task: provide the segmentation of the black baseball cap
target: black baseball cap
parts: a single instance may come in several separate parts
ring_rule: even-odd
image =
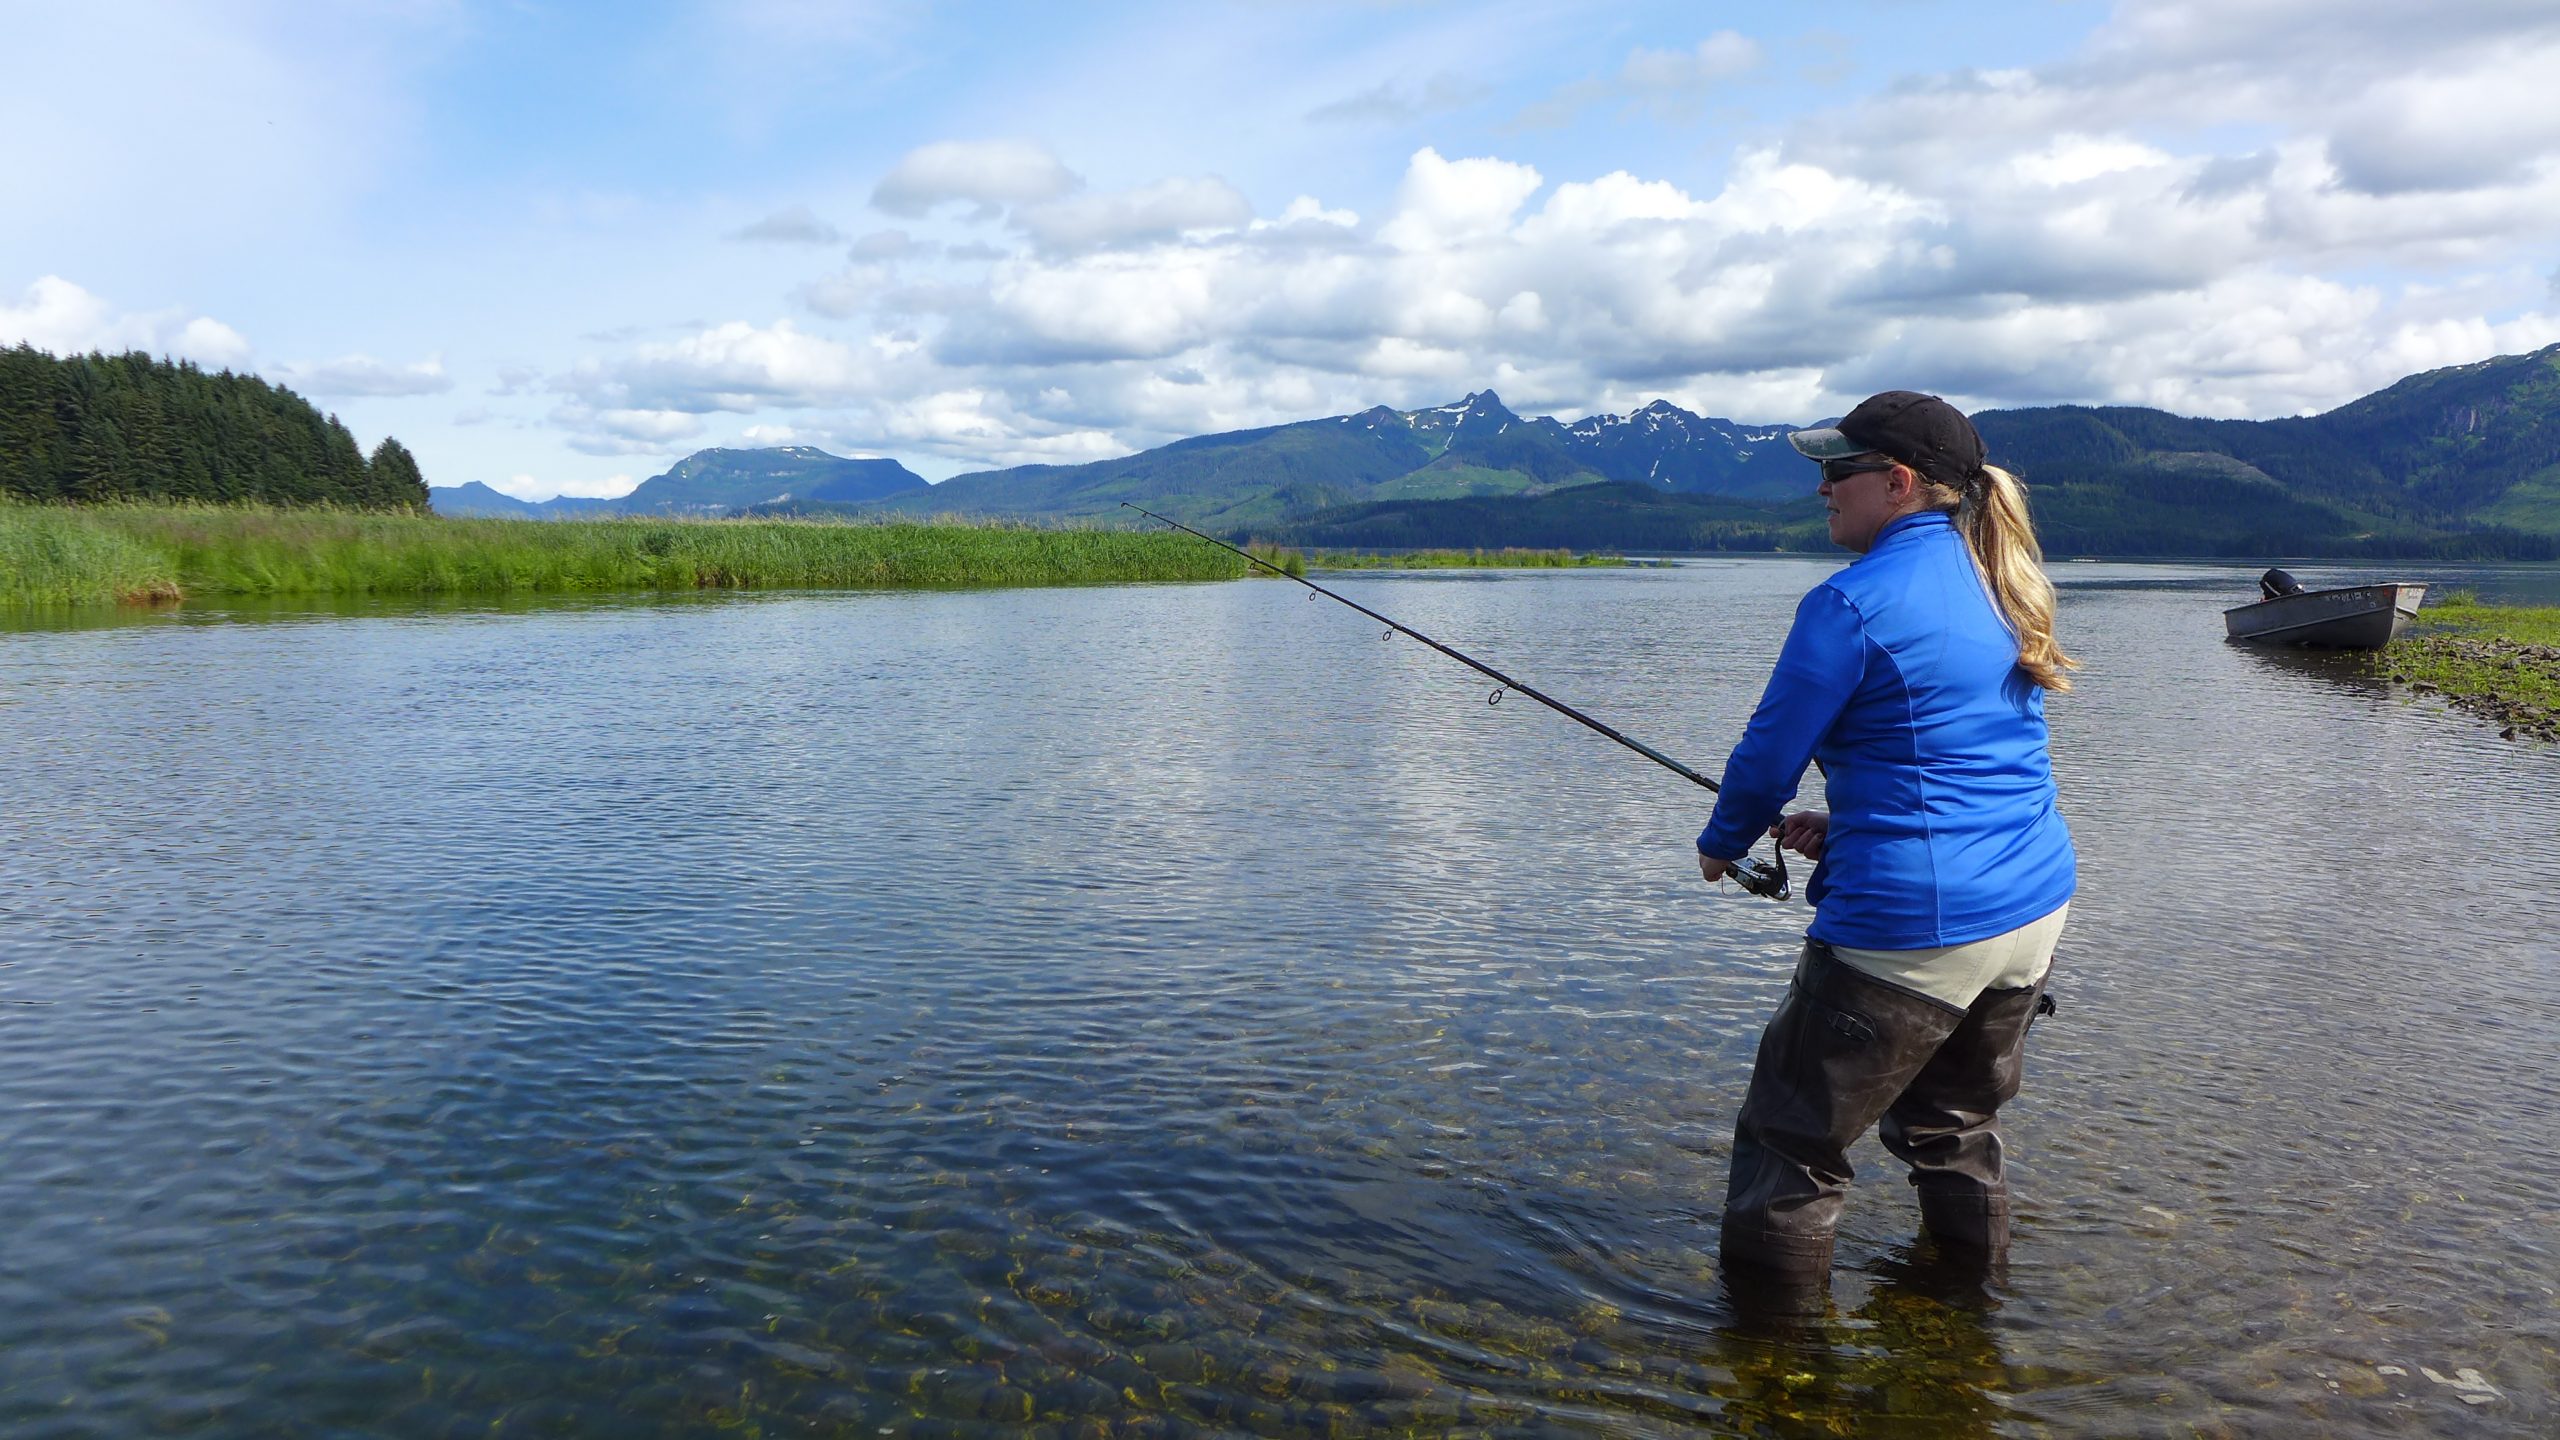
[[[1910,391],[1888,391],[1867,398],[1832,427],[1792,432],[1788,440],[1801,454],[1818,461],[1875,451],[1909,465],[1930,479],[1952,487],[1962,488],[1982,467],[1987,452],[1977,431],[1964,415],[1939,397]]]

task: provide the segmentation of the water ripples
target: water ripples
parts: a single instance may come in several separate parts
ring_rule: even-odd
[[[2552,1412],[2555,1160],[2553,762],[2358,679],[2221,647],[2210,605],[2156,573],[2074,566],[2063,622],[2092,671],[2055,710],[2058,755],[2087,880],[2015,1123],[2021,1261],[1995,1293],[1951,1289],[1912,1256],[1913,1206],[1872,1141],[1861,1149],[1834,1318],[1791,1340],[1737,1331],[1712,1286],[1712,1217],[1756,1030],[1786,982],[1805,911],[1703,894],[1687,856],[1705,798],[1531,705],[1486,706],[1476,677],[1270,585],[706,600],[237,618],[0,636],[0,1038],[0,1426],[22,1435],[542,1432],[696,1434],[739,1425],[922,1434],[1771,1433],[1889,1420],[1909,1433],[2382,1433],[2525,1434]],[[1619,574],[1344,578],[1343,588],[1692,760],[1711,762],[1743,720],[1811,563],[1751,562]],[[2471,1405],[2419,1369],[2475,1368],[2501,1398]]]

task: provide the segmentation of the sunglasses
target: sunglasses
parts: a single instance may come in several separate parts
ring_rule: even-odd
[[[1836,483],[1858,474],[1892,470],[1898,462],[1874,456],[1851,456],[1823,461],[1820,468],[1822,482]]]

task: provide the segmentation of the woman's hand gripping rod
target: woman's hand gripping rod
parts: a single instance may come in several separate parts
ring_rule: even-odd
[[[1289,579],[1387,626],[1390,632],[1404,634],[1492,679],[1502,688],[1520,693],[1676,773],[1711,792],[1720,790],[1717,782],[1653,748],[1453,648],[1343,596],[1274,565],[1242,549],[1128,502],[1123,507],[1227,550],[1271,574]],[[1791,899],[1791,886],[1782,851],[1773,851],[1773,859],[1765,863],[1747,856],[1733,863],[1730,873],[1750,894],[1781,900]],[[1498,703],[1502,690],[1496,690],[1491,698]]]

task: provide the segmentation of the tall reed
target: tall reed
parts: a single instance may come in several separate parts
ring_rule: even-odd
[[[0,604],[73,604],[106,600],[140,601],[175,598],[178,592],[175,566],[165,552],[122,529],[84,517],[66,507],[37,506],[0,502]]]
[[[1185,537],[1141,532],[949,523],[610,518],[578,521],[470,519],[318,509],[122,504],[85,507],[0,504],[0,603],[71,603],[244,595],[432,594],[746,588],[891,588],[1224,579],[1242,573],[1242,561]]]

